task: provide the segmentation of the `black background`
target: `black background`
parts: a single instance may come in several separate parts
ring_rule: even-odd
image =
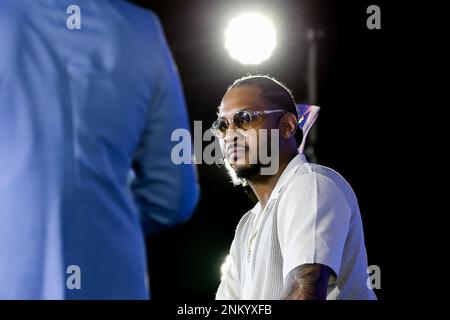
[[[270,74],[285,83],[292,90],[297,101],[304,101],[306,97],[306,28],[322,29],[325,36],[319,43],[318,70],[318,103],[322,108],[317,122],[318,140],[315,149],[319,163],[330,167],[341,173],[351,184],[358,198],[363,220],[369,264],[381,267],[381,290],[375,290],[379,299],[386,299],[393,294],[392,287],[405,280],[402,276],[404,244],[396,220],[408,214],[398,193],[403,187],[407,173],[405,155],[408,135],[403,128],[409,120],[411,107],[401,95],[409,91],[399,87],[410,57],[401,50],[409,34],[406,26],[400,22],[406,13],[402,4],[395,8],[383,1],[327,1],[319,0],[301,1],[285,0],[271,1],[198,0],[194,1],[132,1],[137,4],[152,9],[160,18],[182,80],[191,122],[202,119],[204,131],[215,118],[216,109],[227,87],[232,81],[248,72]],[[202,164],[198,166],[201,198],[193,218],[186,224],[147,238],[152,299],[213,299],[220,280],[220,267],[227,253],[239,218],[253,205],[240,188],[232,186],[224,169]],[[230,58],[224,47],[223,33],[229,20],[244,11],[259,11],[272,19],[277,30],[278,45],[270,59],[255,67],[244,66]],[[366,28],[367,8],[371,3],[381,7],[381,30],[370,30]]]

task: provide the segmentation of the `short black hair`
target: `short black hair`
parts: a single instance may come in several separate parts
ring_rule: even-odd
[[[248,85],[257,87],[261,89],[261,98],[267,103],[281,108],[288,112],[292,113],[299,119],[295,100],[291,91],[288,87],[278,80],[268,75],[253,75],[249,74],[245,76],[235,80],[232,85],[229,86],[227,91],[237,87]],[[295,135],[298,148],[303,140],[303,131],[298,126]]]

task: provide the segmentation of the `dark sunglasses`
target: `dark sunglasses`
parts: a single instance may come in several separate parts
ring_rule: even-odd
[[[227,129],[228,129],[232,123],[236,128],[246,130],[251,128],[253,122],[256,117],[269,114],[276,113],[280,112],[285,113],[286,111],[279,109],[274,110],[265,110],[261,111],[243,110],[238,111],[233,115],[231,119],[226,119],[220,118],[214,121],[211,128],[212,133],[219,138],[224,138],[226,134]]]

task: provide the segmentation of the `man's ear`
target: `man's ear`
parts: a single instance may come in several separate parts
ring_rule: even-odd
[[[285,139],[289,139],[295,135],[296,130],[298,130],[297,124],[297,120],[295,115],[289,112],[288,111],[280,120],[280,135]]]

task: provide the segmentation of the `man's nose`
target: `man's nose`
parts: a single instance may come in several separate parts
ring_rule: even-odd
[[[225,142],[236,141],[237,139],[237,134],[236,129],[237,129],[235,125],[230,121],[227,130],[226,128],[225,136],[224,138]]]

